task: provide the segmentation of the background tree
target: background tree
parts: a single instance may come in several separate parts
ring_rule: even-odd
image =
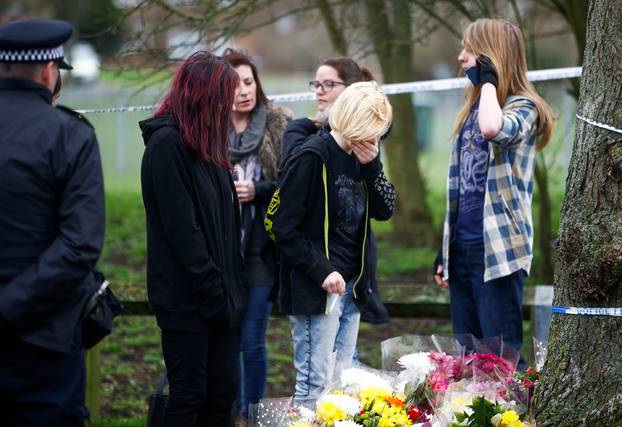
[[[123,41],[123,35],[122,26],[116,26],[122,14],[122,9],[115,4],[115,0],[91,0],[87,2],[69,2],[65,0],[5,0],[0,9],[0,19],[13,20],[28,17],[52,17],[66,20],[72,23],[74,27],[74,36],[81,40],[86,40],[93,44],[98,53],[105,55],[114,55],[119,49]],[[112,24],[116,27],[116,31],[112,32],[108,31]]]
[[[411,94],[407,93],[392,96],[391,101],[395,109],[392,134],[385,145],[391,178],[396,187],[397,196],[396,213],[393,220],[395,240],[405,244],[422,244],[433,247],[439,244],[440,240],[430,225],[433,223],[426,198],[427,193],[419,162],[419,146],[415,136],[416,116]],[[413,16],[411,3],[407,0],[380,1],[376,0],[365,0],[367,25],[374,52],[380,65],[385,83],[406,82],[412,80],[414,55],[413,50]]]
[[[589,307],[622,307],[622,135],[586,123],[578,119],[562,214],[558,246],[554,305]],[[548,347],[548,356],[534,400],[533,411],[539,427],[572,425],[597,426],[622,425],[622,336],[620,332],[622,321],[619,317],[554,314]],[[622,9],[617,1],[593,0],[589,5],[586,48],[578,110],[581,115],[622,128]]]

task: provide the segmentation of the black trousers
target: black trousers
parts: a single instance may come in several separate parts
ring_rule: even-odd
[[[223,331],[216,330],[204,333],[185,331],[162,330],[162,347],[170,387],[169,396],[165,412],[164,427],[196,427],[200,426],[229,427],[233,425],[234,417],[234,407],[239,385],[239,361],[240,341],[239,330],[236,328]]]
[[[84,351],[82,347],[81,329],[77,327],[73,345],[69,354],[62,354],[25,343],[11,330],[3,329],[0,333],[0,424],[4,427],[78,427],[84,425],[84,421],[89,415],[84,403],[85,378]]]

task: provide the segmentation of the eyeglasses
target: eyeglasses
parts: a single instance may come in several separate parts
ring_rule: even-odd
[[[330,92],[334,87],[338,85],[342,85],[346,86],[348,85],[344,82],[335,81],[329,80],[327,80],[323,82],[315,81],[310,81],[309,84],[309,89],[312,91],[317,91],[318,88],[321,88],[323,92]]]

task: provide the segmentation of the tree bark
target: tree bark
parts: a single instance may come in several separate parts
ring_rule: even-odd
[[[580,307],[622,307],[622,135],[577,120],[576,132],[562,213],[559,240],[554,305]],[[539,427],[554,426],[622,426],[622,318],[607,316],[585,316],[554,314],[548,348],[548,356],[534,400],[532,410]],[[578,111],[581,115],[622,128],[622,9],[615,0],[592,0],[589,5],[586,48]]]

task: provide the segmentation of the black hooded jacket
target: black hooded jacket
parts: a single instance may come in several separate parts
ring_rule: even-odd
[[[284,164],[277,189],[268,208],[265,223],[269,235],[274,239],[281,254],[281,263],[279,275],[280,289],[279,301],[283,312],[292,315],[307,315],[322,314],[326,312],[327,294],[321,286],[326,277],[336,269],[330,261],[328,248],[330,221],[335,217],[336,193],[328,146],[335,143],[328,132],[323,131],[312,136],[297,150],[289,155]],[[360,177],[364,184],[367,203],[362,241],[360,270],[353,287],[354,302],[361,308],[367,302],[370,285],[370,245],[369,232],[371,219],[386,220],[392,216],[395,203],[394,187],[386,180],[380,161],[377,159],[366,165],[360,165]]]
[[[247,293],[240,247],[239,206],[233,182],[228,170],[209,161],[202,161],[183,143],[178,126],[171,117],[165,116],[144,120],[140,124],[146,146],[141,165],[142,194],[146,212],[148,256],[147,275],[148,297],[160,327],[164,329],[196,331],[200,332],[215,327],[226,328],[236,326],[246,306]]]

